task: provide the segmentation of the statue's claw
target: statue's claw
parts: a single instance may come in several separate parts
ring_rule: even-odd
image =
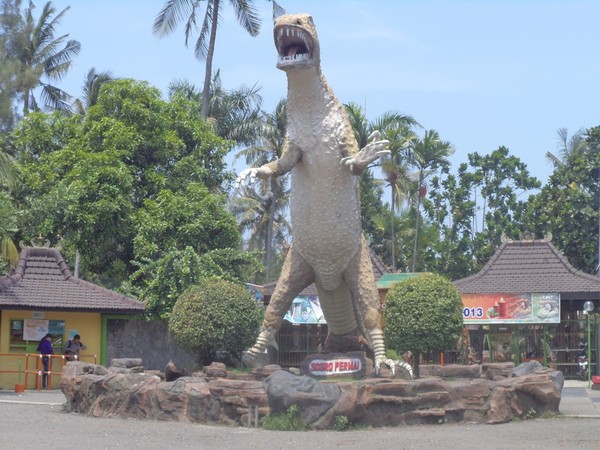
[[[380,359],[376,359],[375,364],[375,372],[376,376],[379,376],[382,364],[385,364],[390,370],[392,374],[392,376],[395,375],[396,363],[396,362],[391,359],[386,358],[382,358]]]
[[[254,183],[255,179],[257,178],[265,179],[271,176],[273,172],[270,168],[263,166],[256,168],[248,168],[243,170],[237,177],[235,183],[238,187],[244,184],[250,184]]]
[[[391,152],[385,148],[389,145],[389,140],[381,140],[381,135],[379,131],[374,131],[369,137],[370,142],[355,155],[347,157],[341,159],[340,163],[350,167],[353,171],[355,167],[362,170],[368,166],[369,164],[385,155],[389,155]]]

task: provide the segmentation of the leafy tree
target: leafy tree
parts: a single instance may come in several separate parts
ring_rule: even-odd
[[[533,232],[539,237],[551,233],[553,242],[576,268],[591,274],[598,269],[598,239],[600,191],[598,180],[600,176],[600,126],[586,130],[584,142],[577,145],[577,151],[570,151],[563,154],[564,159],[557,165],[548,182],[528,203],[525,222],[527,229]]]
[[[199,0],[168,0],[155,19],[153,27],[154,33],[161,38],[172,33],[182,20],[186,20],[185,27],[185,45],[188,46],[188,41],[197,29],[196,19],[198,11],[205,2],[206,7],[198,38],[195,44],[195,55],[198,59],[206,61],[205,75],[202,96],[202,104],[201,117],[205,119],[208,117],[209,105],[209,95],[212,72],[212,64],[215,48],[216,38],[222,4],[222,0],[207,0],[203,2]],[[238,22],[252,37],[258,35],[260,28],[260,20],[251,0],[229,0],[235,11]]]
[[[217,249],[201,254],[189,246],[181,250],[177,249],[164,252],[158,259],[143,259],[137,262],[138,269],[121,288],[124,292],[146,302],[146,313],[149,318],[157,318],[166,319],[170,317],[176,301],[183,292],[191,286],[199,284],[204,279],[208,277],[216,277],[233,282],[248,279],[246,275],[247,268],[260,266],[257,255],[233,249]]]
[[[213,278],[204,280],[200,285],[193,286],[188,289],[178,298],[169,321],[169,332],[174,342],[183,348],[197,354],[202,364],[207,365],[216,360],[219,352],[225,352],[237,359],[241,359],[242,351],[252,345],[257,334],[259,322],[259,310],[249,291],[243,286],[222,280]]]
[[[51,2],[46,3],[37,19],[33,15],[35,4],[30,0],[27,8],[23,10],[18,21],[12,22],[7,34],[7,51],[12,61],[17,61],[19,65],[14,92],[20,94],[23,105],[23,113],[26,114],[31,110],[41,109],[38,102],[33,93],[37,88],[41,88],[41,99],[46,107],[57,110],[70,110],[70,95],[50,83],[60,79],[69,71],[73,59],[80,52],[80,43],[74,40],[67,40],[69,35],[55,36],[57,28],[69,7],[57,13]],[[20,0],[16,0],[13,7],[20,8]],[[5,2],[3,6],[11,4]]]
[[[415,377],[419,378],[419,360],[422,353],[433,351],[441,352],[454,348],[463,329],[462,304],[460,295],[452,283],[442,276],[431,274],[423,274],[405,280],[394,285],[387,294],[384,312],[385,322],[384,332],[387,345],[399,352],[412,351],[413,356]]]
[[[475,170],[469,174],[465,174],[474,192],[478,191],[481,199],[481,228],[474,238],[474,254],[479,264],[484,264],[491,256],[499,244],[503,233],[509,236],[518,236],[522,231],[521,223],[527,199],[520,200],[519,196],[529,190],[537,189],[542,185],[536,178],[531,176],[525,164],[518,157],[509,155],[509,150],[505,147],[500,147],[489,155],[481,156],[476,152],[468,155],[469,163]]]
[[[212,250],[224,245],[219,233],[229,234],[226,248],[238,249],[240,237],[233,219],[225,210],[224,200],[219,196],[232,176],[225,169],[224,158],[231,144],[215,136],[192,103],[180,96],[174,96],[169,103],[162,100],[159,91],[141,82],[124,79],[106,83],[102,88],[96,104],[90,107],[85,116],[64,117],[34,113],[13,132],[12,141],[25,181],[17,199],[23,204],[22,227],[24,240],[40,234],[72,251],[80,250],[82,257],[82,269],[87,271],[87,277],[101,277],[95,281],[111,287],[117,286],[135,271],[134,259],[159,257],[148,250],[154,245],[166,253],[175,248],[182,249],[191,244],[191,239],[199,238],[192,246],[200,253],[205,252],[214,236],[202,231],[203,226],[216,232]],[[139,226],[140,218],[148,219],[145,208],[155,214],[157,229],[153,230]],[[205,207],[213,213],[209,216],[204,212]],[[200,217],[208,221],[200,225]],[[169,236],[159,234],[166,229]],[[182,198],[189,195],[189,204]]]
[[[438,230],[439,239],[431,242],[438,257],[437,262],[428,256],[428,270],[435,270],[455,279],[464,277],[480,269],[489,259],[500,243],[502,234],[517,238],[524,229],[523,221],[527,200],[522,195],[540,186],[539,181],[530,175],[525,164],[517,157],[510,155],[507,148],[501,147],[487,155],[481,155],[475,152],[468,155],[468,163],[460,164],[456,174],[451,174],[448,167],[442,167],[440,172],[431,178],[431,189],[427,198],[422,199],[424,212],[431,225]]]

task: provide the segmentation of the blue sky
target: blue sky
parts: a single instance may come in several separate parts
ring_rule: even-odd
[[[557,129],[565,126],[572,134],[579,129],[600,125],[600,1],[532,1],[334,0],[279,0],[288,13],[306,12],[313,16],[321,43],[323,73],[340,100],[362,105],[371,121],[384,112],[393,110],[411,115],[427,129],[436,129],[443,139],[451,141],[457,149],[452,161],[454,167],[467,160],[467,154],[476,151],[484,155],[503,145],[527,164],[531,173],[545,182],[552,171],[544,153],[558,150]],[[54,0],[57,11],[71,5],[58,30],[81,42],[82,49],[70,74],[58,84],[73,96],[79,96],[85,75],[91,67],[118,76],[145,80],[165,93],[168,85],[173,79],[187,79],[199,86],[203,84],[204,64],[194,58],[192,49],[185,48],[182,27],[166,38],[159,39],[152,34],[152,22],[166,0]],[[265,0],[254,0],[264,21],[261,34],[253,39],[236,22],[230,5],[226,0],[213,69],[220,69],[225,88],[260,85],[266,111],[272,111],[278,101],[286,95],[285,74],[275,68],[276,54],[273,46],[271,4]],[[44,2],[36,0],[39,10]]]

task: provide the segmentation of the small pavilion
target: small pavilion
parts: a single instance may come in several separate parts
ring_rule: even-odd
[[[59,355],[53,363],[52,372],[60,373],[63,349],[67,341],[78,333],[88,349],[82,355],[82,361],[105,364],[106,355],[107,319],[113,317],[126,318],[143,314],[146,306],[141,302],[73,276],[59,250],[45,247],[26,247],[21,252],[17,268],[9,274],[0,278],[0,388],[10,388],[25,378],[16,373],[19,366],[23,373],[27,368],[34,371],[38,361],[36,348],[40,339],[47,333],[52,334],[54,353]],[[35,386],[35,376],[29,376],[28,389]],[[57,387],[60,376],[53,378],[52,387]]]
[[[525,330],[523,334],[517,336],[524,348],[524,359],[529,357],[540,358],[539,337],[550,330],[551,334],[545,348],[554,364],[560,369],[569,373],[577,368],[577,355],[580,350],[580,343],[587,340],[587,327],[590,317],[584,310],[584,302],[593,302],[594,312],[598,312],[600,296],[600,278],[575,269],[551,242],[551,237],[537,240],[528,235],[519,240],[510,240],[503,237],[501,245],[483,268],[476,274],[453,282],[461,294],[464,306],[463,315],[466,323],[471,331],[489,330],[491,333],[505,331],[512,334],[513,344],[516,330]],[[597,364],[598,326],[594,319],[591,336],[592,363]]]

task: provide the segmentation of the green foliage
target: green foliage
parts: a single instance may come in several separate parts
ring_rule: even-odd
[[[195,251],[192,247],[188,246],[182,250],[173,250],[166,252],[157,259],[147,259],[137,263],[139,268],[122,287],[123,292],[138,298],[146,303],[146,314],[151,318],[169,318],[176,301],[189,287],[201,283],[204,278],[216,277],[233,282],[247,278],[243,275],[246,268],[260,266],[258,255],[231,249],[215,249],[202,254]]]
[[[462,306],[460,295],[452,283],[442,276],[430,274],[423,274],[405,280],[394,285],[387,294],[384,312],[385,324],[384,330],[386,342],[389,347],[401,352],[411,351],[417,356],[422,353],[432,351],[444,351],[454,349],[463,329]]]
[[[135,272],[134,259],[150,265],[171,251],[191,247],[200,255],[219,249],[239,250],[241,240],[234,217],[227,212],[224,198],[217,194],[233,176],[225,170],[225,156],[232,144],[215,136],[209,125],[200,119],[197,105],[181,97],[175,97],[169,102],[162,101],[160,92],[144,82],[124,79],[103,83],[98,98],[85,114],[66,117],[55,114],[32,113],[14,130],[6,144],[17,159],[23,181],[13,194],[21,209],[19,216],[21,234],[17,239],[29,240],[40,235],[74,253],[77,249],[82,256],[82,276],[115,287]],[[153,271],[145,270],[143,283],[138,282],[137,289],[154,282],[147,278]],[[238,268],[224,267],[223,272],[240,272]],[[177,291],[172,303],[182,291]]]
[[[299,407],[296,405],[291,405],[285,414],[273,414],[265,416],[261,420],[262,428],[273,431],[302,431],[306,429],[306,425],[299,419]]]
[[[337,431],[343,431],[348,429],[350,424],[348,419],[345,415],[335,416],[335,420],[333,425],[333,429]]]
[[[242,351],[253,343],[257,335],[260,315],[258,307],[250,293],[244,286],[224,280],[215,278],[204,279],[200,284],[190,287],[178,298],[169,320],[169,332],[174,342],[181,347],[197,354],[204,366],[217,359],[217,352],[224,352],[236,358],[241,358]]]
[[[600,183],[598,183],[600,172],[600,126],[586,131],[585,140],[579,147],[579,151],[568,154],[565,161],[556,167],[548,182],[536,196],[529,202],[525,221],[527,229],[539,237],[551,233],[553,243],[577,269],[593,274],[598,266],[598,236]]]

